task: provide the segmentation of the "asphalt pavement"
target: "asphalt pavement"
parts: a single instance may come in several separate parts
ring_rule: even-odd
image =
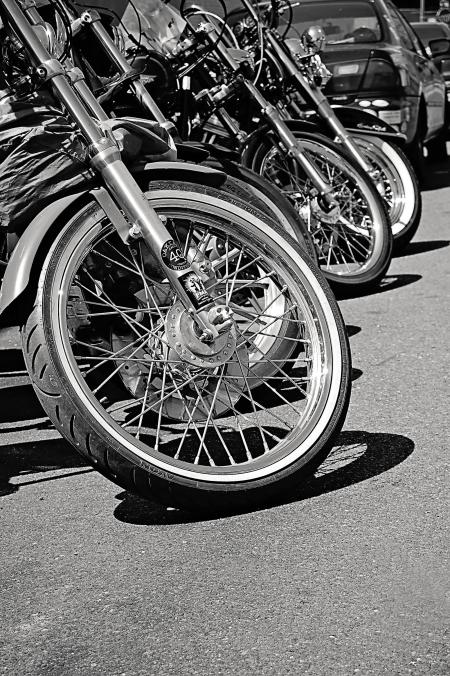
[[[268,509],[222,519],[200,519],[183,512],[169,510],[124,492],[90,469],[55,432],[34,396],[23,368],[16,329],[0,333],[0,674],[11,676],[69,675],[148,676],[229,674],[341,676],[420,675],[440,676],[450,673],[448,654],[449,580],[448,543],[448,483],[445,476],[449,447],[450,181],[450,163],[430,169],[421,226],[413,242],[392,264],[384,283],[375,293],[340,302],[350,336],[354,365],[354,386],[349,414],[337,447],[312,480],[290,501]]]

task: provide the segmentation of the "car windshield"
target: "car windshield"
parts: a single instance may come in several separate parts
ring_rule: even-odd
[[[321,25],[327,37],[327,44],[331,46],[337,44],[349,44],[363,42],[376,42],[381,40],[381,28],[376,14],[371,4],[367,2],[356,2],[316,1],[318,2],[298,3],[292,3],[293,15],[291,33],[302,34],[304,30],[313,25]]]

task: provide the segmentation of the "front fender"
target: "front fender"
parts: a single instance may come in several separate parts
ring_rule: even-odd
[[[392,141],[402,146],[406,140],[406,136],[387,123],[375,116],[357,108],[346,106],[338,106],[333,108],[334,113],[346,130],[354,134],[363,135],[372,135],[377,136],[383,139]]]
[[[89,193],[84,192],[70,195],[55,201],[44,209],[41,213],[32,220],[20,238],[11,255],[2,282],[0,292],[0,326],[8,326],[17,325],[21,322],[23,315],[17,305],[16,301],[27,289],[29,285],[33,268],[42,257],[42,245],[54,228],[58,227],[86,198]]]
[[[241,148],[241,153],[240,162],[245,166],[252,169],[252,160],[255,147],[259,145],[262,140],[266,140],[268,136],[273,136],[274,133],[268,125],[263,125],[250,134],[244,143]],[[323,133],[321,126],[321,121],[313,120],[300,120],[288,119],[283,122],[292,130],[312,134]]]
[[[216,169],[203,165],[193,164],[188,162],[172,161],[159,161],[155,162],[134,164],[129,168],[138,182],[140,177],[144,176],[150,180],[155,180],[159,179],[184,181],[206,185],[216,188],[220,188],[225,182],[227,177],[225,173]]]
[[[0,291],[0,326],[10,326],[17,325],[26,317],[29,306],[28,302],[18,303],[18,299],[23,297],[37,281],[37,275],[33,275],[34,271],[39,269],[51,245],[52,241],[61,228],[81,207],[94,198],[99,204],[120,232],[128,228],[124,219],[104,188],[100,188],[91,191],[73,194],[57,200],[48,206],[36,217],[30,223],[20,238],[11,256],[6,269]],[[185,162],[170,162],[158,161],[131,168],[131,171],[144,190],[146,181],[159,179],[185,181],[219,188],[226,180],[226,173],[207,166],[196,165]]]

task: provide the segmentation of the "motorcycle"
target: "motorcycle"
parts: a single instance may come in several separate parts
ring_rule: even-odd
[[[81,8],[67,1],[64,6],[67,13],[67,19],[71,22],[72,44],[72,58],[83,71],[84,77],[90,80],[91,86],[95,87],[95,73],[94,52],[98,56],[97,45],[101,49],[106,59],[103,69],[109,74],[108,78],[103,77],[101,86],[96,93],[108,114],[125,114],[146,115],[168,130],[175,140],[179,158],[203,163],[223,171],[229,177],[221,187],[266,213],[298,241],[300,245],[316,262],[316,252],[312,239],[306,226],[289,201],[278,188],[256,173],[238,163],[238,157],[226,150],[213,145],[201,144],[189,144],[182,141],[173,122],[166,117],[150,94],[138,69],[131,66],[119,48],[117,43],[102,22],[101,14],[96,10]],[[128,91],[127,111],[123,103]],[[79,81],[77,86],[85,87],[87,83]],[[93,113],[98,117],[102,114],[93,109]],[[89,48],[87,55],[86,44]]]
[[[95,185],[52,200],[32,219],[9,256],[0,295],[0,320],[3,326],[20,324],[24,358],[35,392],[54,426],[95,468],[122,487],[171,506],[217,512],[252,508],[283,497],[317,466],[328,453],[344,421],[350,395],[350,357],[344,325],[335,300],[317,268],[295,242],[261,213],[220,189],[226,176],[210,168],[177,161],[141,161],[157,148],[173,152],[173,142],[143,120],[105,119],[93,94],[82,83],[82,74],[69,63],[70,44],[61,46],[33,0],[0,0],[3,55],[12,43],[8,64],[20,58],[22,76],[16,81],[8,68],[1,74],[19,98],[19,87],[31,87],[34,97],[45,91],[62,108],[85,151],[85,161]],[[51,0],[51,6],[64,22],[60,1]],[[168,163],[177,176],[164,174]]]
[[[399,146],[404,140],[403,136],[389,125],[362,111],[349,107],[332,107],[321,89],[332,76],[319,57],[326,41],[325,34],[320,26],[312,26],[299,38],[280,36],[279,0],[271,0],[270,9],[261,13],[250,0],[241,0],[249,15],[234,26],[234,32],[241,47],[248,49],[257,62],[260,53],[262,60],[264,89],[270,101],[276,101],[279,108],[285,108],[286,116],[300,120],[299,129],[316,130],[338,141],[367,175],[371,177],[377,189],[384,199],[388,211],[394,238],[394,248],[397,252],[410,241],[417,230],[421,216],[421,196],[418,185],[418,181],[411,164]],[[288,23],[283,35],[290,33]]]
[[[228,47],[216,26],[209,21],[208,12],[195,5],[184,13],[190,29],[166,56],[176,70],[181,87],[188,86],[190,98],[198,105],[193,113],[188,126],[191,139],[226,142],[238,153],[242,164],[265,177],[283,190],[307,225],[316,247],[319,266],[337,291],[365,291],[380,282],[389,266],[392,250],[392,234],[383,201],[370,180],[340,146],[325,136],[298,130],[298,121],[286,119],[282,112],[266,98],[258,82],[258,75],[249,52]]]

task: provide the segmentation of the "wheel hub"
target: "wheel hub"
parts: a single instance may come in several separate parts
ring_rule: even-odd
[[[127,389],[135,398],[146,397],[147,406],[151,408],[152,402],[160,402],[164,380],[173,391],[171,395],[164,397],[164,402],[158,404],[166,417],[183,422],[190,420],[202,421],[211,414],[211,408],[215,415],[221,415],[234,406],[248,388],[248,379],[250,371],[248,347],[244,344],[237,346],[236,331],[234,325],[211,343],[201,341],[194,321],[185,310],[181,302],[176,302],[167,314],[165,324],[160,326],[159,338],[151,336],[144,348],[133,349],[133,333],[119,336],[116,332],[111,337],[113,348],[126,363],[118,362],[120,378]],[[170,364],[164,375],[164,363]]]
[[[313,218],[314,218],[322,223],[325,223],[329,225],[333,225],[337,224],[340,218],[341,214],[341,210],[339,205],[337,204],[328,211],[322,208],[316,196],[311,202],[311,209]]]
[[[179,358],[183,361],[198,367],[215,368],[229,361],[230,357],[236,349],[236,330],[233,323],[227,331],[217,336],[212,342],[201,341],[194,321],[184,308],[182,303],[178,301],[173,306],[166,317],[166,335],[170,348],[175,351]]]

